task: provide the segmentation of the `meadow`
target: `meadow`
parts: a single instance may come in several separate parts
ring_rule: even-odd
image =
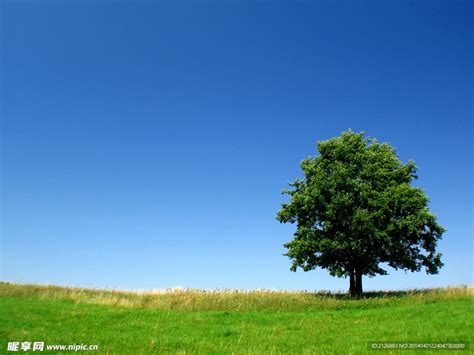
[[[473,288],[467,286],[404,291],[366,293],[362,299],[352,299],[344,294],[330,293],[218,290],[214,291],[176,290],[133,292],[0,283],[0,354],[7,353],[7,342],[43,342],[47,344],[98,344],[98,351],[81,351],[81,353],[126,354],[176,353],[183,354],[205,353],[286,354],[331,354],[400,353],[405,354],[456,353],[452,350],[374,350],[368,347],[369,342],[426,343],[465,343],[468,347],[474,335]],[[43,353],[72,353],[75,351],[49,351],[45,348]],[[458,353],[472,353],[470,348]]]

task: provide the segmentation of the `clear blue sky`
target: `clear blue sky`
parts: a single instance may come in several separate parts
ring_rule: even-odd
[[[347,290],[348,280],[331,277],[325,270],[292,273],[282,244],[291,239],[295,226],[279,224],[274,217],[285,197],[279,191],[300,174],[299,161],[316,153],[315,141],[330,138],[349,128],[394,144],[403,162],[413,158],[419,167],[419,184],[431,199],[430,207],[447,231],[439,247],[446,265],[437,276],[399,272],[364,280],[366,289],[388,289],[437,286],[472,283],[473,269],[473,1],[448,1],[323,1],[313,2],[207,1],[181,2],[163,1],[121,2],[117,1],[53,2],[2,1],[1,9],[2,231],[1,278],[6,281],[138,289],[186,286],[201,288],[258,288]]]

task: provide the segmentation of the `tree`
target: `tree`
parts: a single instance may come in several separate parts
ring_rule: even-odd
[[[290,195],[290,203],[284,203],[276,218],[282,223],[297,223],[293,241],[283,244],[288,250],[285,255],[292,259],[291,271],[295,271],[299,267],[306,271],[320,267],[328,270],[332,276],[349,277],[349,291],[352,297],[362,295],[362,276],[387,275],[384,264],[396,269],[420,271],[423,266],[428,274],[436,274],[443,265],[440,253],[436,252],[437,241],[441,239],[445,229],[438,225],[435,217],[428,208],[429,200],[421,189],[410,185],[416,177],[417,168],[412,160],[403,165],[392,146],[364,136],[364,132],[358,133],[348,130],[339,137],[317,143],[319,156],[309,157],[300,163],[305,179],[296,179],[284,193]]]

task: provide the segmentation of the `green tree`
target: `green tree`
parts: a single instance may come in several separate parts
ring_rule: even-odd
[[[276,218],[282,223],[296,223],[297,227],[293,240],[283,245],[288,249],[286,254],[292,261],[291,270],[295,271],[299,267],[306,271],[320,267],[328,270],[332,276],[349,277],[351,296],[360,296],[362,292],[362,275],[374,276],[388,274],[381,266],[388,265],[395,269],[418,271],[424,266],[428,274],[436,274],[443,265],[440,253],[436,252],[437,241],[441,239],[444,230],[436,221],[436,217],[429,211],[428,204],[429,200],[421,189],[410,185],[416,175],[417,168],[412,160],[403,165],[392,146],[364,136],[364,132],[358,133],[348,130],[339,137],[317,143],[319,156],[306,158],[300,163],[305,177],[290,183],[291,189],[282,191],[290,196],[290,203],[284,203]]]

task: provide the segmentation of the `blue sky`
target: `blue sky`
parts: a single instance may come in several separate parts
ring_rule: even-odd
[[[185,286],[200,288],[255,288],[347,290],[348,280],[331,277],[325,270],[291,272],[282,243],[291,240],[295,226],[279,224],[274,217],[285,197],[279,193],[293,179],[300,176],[299,161],[316,153],[316,141],[330,138],[349,128],[392,143],[403,161],[414,159],[419,167],[419,181],[431,200],[430,207],[447,231],[439,247],[446,265],[437,276],[390,271],[390,275],[363,280],[365,289],[387,289],[472,284],[473,80],[473,6],[471,1],[342,1],[300,2],[200,1],[175,3],[170,1],[21,2],[2,1],[1,99],[2,143],[2,223],[1,278],[6,281],[137,289]]]

